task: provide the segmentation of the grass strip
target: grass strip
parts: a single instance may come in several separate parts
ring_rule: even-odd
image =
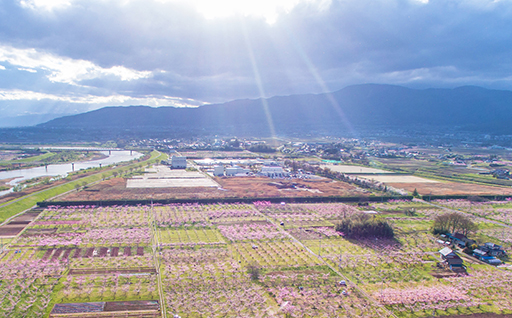
[[[16,199],[13,203],[9,204],[0,208],[0,222],[4,221],[12,216],[31,208],[37,204],[37,202],[44,201],[74,189],[76,185],[82,185],[84,182],[88,184],[94,182],[99,181],[105,177],[110,177],[115,173],[119,173],[131,167],[138,166],[142,164],[149,164],[166,159],[166,155],[157,151],[153,151],[150,158],[142,162],[136,162],[129,165],[115,168],[108,171],[104,171],[85,177],[81,178],[38,192]]]

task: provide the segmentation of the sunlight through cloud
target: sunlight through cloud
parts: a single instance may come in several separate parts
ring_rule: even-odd
[[[35,49],[19,49],[8,46],[0,46],[0,62],[7,62],[15,66],[20,70],[31,72],[35,72],[39,69],[49,72],[47,77],[50,81],[75,85],[79,85],[79,81],[111,76],[124,81],[129,81],[144,78],[148,78],[152,73],[148,71],[137,71],[121,66],[114,66],[110,68],[102,68],[89,61],[83,60],[77,60],[65,57],[56,56],[48,53],[40,52]]]
[[[280,13],[286,13],[292,10],[293,8],[302,3],[314,4],[318,9],[325,9],[329,7],[331,3],[331,0],[213,0],[187,0],[186,3],[192,5],[207,19],[223,18],[235,15],[252,16],[263,17],[270,24],[275,23]],[[181,0],[161,0],[159,1],[166,2],[172,1],[177,2]]]
[[[140,98],[117,94],[108,96],[84,95],[60,95],[21,90],[0,90],[0,101],[34,100],[33,101],[49,100],[57,102],[63,102],[77,104],[90,104],[98,107],[115,104],[119,106],[140,105],[144,105],[156,107],[162,106],[185,107],[196,107],[206,104],[192,99],[167,96],[148,96]]]
[[[19,2],[22,7],[29,8],[34,10],[40,8],[50,11],[61,8],[69,7],[71,4],[70,0],[22,0]]]

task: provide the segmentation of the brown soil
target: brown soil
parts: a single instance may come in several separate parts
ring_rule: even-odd
[[[441,272],[432,272],[430,273],[433,277],[438,278],[455,277],[459,275],[455,273],[450,271],[443,271]]]
[[[0,228],[0,237],[5,237],[14,236],[21,232],[25,227],[24,225],[5,225],[1,227]]]
[[[99,268],[91,269],[70,269],[69,275],[86,275],[109,274],[115,273],[120,274],[126,274],[149,273],[156,273],[156,269],[148,267],[142,267],[138,268],[122,269],[113,268],[109,268],[97,269]]]
[[[12,236],[16,235],[21,232],[24,228],[38,216],[40,212],[28,212],[24,214],[12,219],[9,223],[5,225],[0,227],[0,236]]]
[[[301,229],[303,230],[297,229],[288,229],[287,232],[288,232],[294,237],[300,240],[317,240],[323,237],[323,235],[308,229]]]
[[[158,300],[144,300],[142,301],[126,301],[106,302],[84,303],[70,303],[56,304],[51,313],[50,312],[50,317],[95,317],[93,318],[102,317],[130,317],[149,318],[160,317],[160,306]]]
[[[158,301],[125,301],[123,302],[107,302],[105,305],[104,311],[110,312],[113,311],[130,311],[153,310],[158,310],[160,309]]]
[[[117,200],[172,199],[192,199],[229,198],[259,197],[263,198],[268,197],[307,197],[330,196],[369,196],[369,192],[349,184],[328,179],[316,180],[295,180],[293,181],[298,189],[287,189],[284,191],[272,183],[272,179],[260,177],[237,177],[233,178],[217,178],[214,180],[221,185],[222,189],[201,187],[193,188],[126,188],[126,180],[123,178],[116,178],[101,182],[83,191],[73,192],[57,200],[62,201],[94,201]],[[305,191],[302,189],[315,190],[319,191]]]
[[[482,185],[451,182],[440,182],[438,183],[390,183],[389,185],[395,188],[405,189],[406,190],[412,192],[417,189],[418,193],[427,197],[429,194],[436,195],[512,195],[512,188],[493,186]]]

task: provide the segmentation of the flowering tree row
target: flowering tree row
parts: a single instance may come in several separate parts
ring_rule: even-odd
[[[351,287],[344,286],[339,284],[339,277],[333,276],[327,273],[319,271],[310,272],[292,271],[284,271],[286,272],[270,273],[265,275],[260,279],[271,295],[274,297],[282,312],[291,317],[377,317],[384,316],[378,307],[373,306],[362,297]]]
[[[228,219],[247,218],[257,220],[258,213],[252,209],[250,205],[244,204],[211,204],[209,205],[195,205],[191,206],[187,205],[168,205],[155,208],[154,212],[156,221],[159,226],[180,226],[188,224],[195,224],[197,223],[205,225],[210,222],[219,222]]]
[[[144,299],[158,299],[156,274],[138,275],[130,275],[108,274],[106,275],[68,275],[66,279],[61,283],[62,287],[54,299],[59,302],[107,301]]]
[[[66,268],[58,264],[37,260],[13,260],[11,261],[3,260],[0,269],[0,317],[43,317],[51,298],[52,292],[54,287],[58,282]]]
[[[146,254],[148,255],[140,256],[135,255],[129,256],[124,255],[120,257],[102,257],[80,258],[74,258],[70,259],[69,263],[69,267],[73,269],[100,269],[105,268],[120,269],[144,267],[150,267],[154,266],[154,262],[153,258],[151,254]]]
[[[158,230],[158,234],[159,244],[162,246],[170,246],[188,244],[194,245],[195,244],[224,244],[225,242],[219,232],[215,229],[207,229],[203,228],[191,227],[192,228],[180,229],[170,229],[166,228]]]
[[[148,245],[153,237],[149,228],[135,228],[131,229],[121,228],[114,228],[110,229],[93,229],[86,232],[76,232],[49,234],[26,236],[21,236],[11,244],[21,246],[45,247],[50,246],[78,246],[91,244],[96,245],[110,246],[117,245]]]
[[[51,207],[45,210],[39,221],[34,224],[36,226],[69,225],[76,229],[89,228],[129,227],[134,227],[147,226],[149,213],[151,209],[149,206],[114,206],[110,207],[91,207],[87,208],[67,207]]]
[[[242,223],[244,224],[224,225],[219,225],[218,228],[222,235],[232,241],[259,240],[278,239],[286,237],[285,233],[276,227],[272,224],[268,223]]]
[[[163,266],[163,283],[168,315],[222,317],[278,317],[273,313],[275,309],[268,301],[268,296],[263,288],[256,284],[252,283],[244,269],[230,257],[231,253],[225,249],[201,249],[197,250],[167,250],[163,252],[161,259]]]
[[[298,244],[290,241],[284,241],[282,242],[270,242],[246,243],[233,244],[231,247],[234,258],[242,262],[243,265],[254,264],[267,268],[286,267],[317,266],[321,264],[320,260],[312,255]]]

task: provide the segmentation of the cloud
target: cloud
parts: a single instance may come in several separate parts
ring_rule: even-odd
[[[418,87],[452,87],[460,85],[481,85],[491,88],[512,89],[512,28],[512,2],[485,0],[324,0],[243,1],[169,0],[23,0],[4,0],[0,9],[0,89],[12,95],[13,90],[34,92],[60,103],[69,102],[74,107],[82,102],[94,107],[110,102],[159,105],[177,99],[177,104],[192,98],[191,104],[226,101],[238,98],[258,98],[263,90],[267,96],[339,90],[348,85],[364,83],[384,83]],[[217,16],[204,17],[211,9],[215,3],[219,11]],[[258,88],[255,74],[259,74],[262,90]],[[39,99],[28,99],[37,108]]]
[[[17,66],[19,70],[31,72],[37,72],[36,69],[47,71],[47,76],[50,81],[75,85],[84,80],[112,76],[124,81],[130,81],[149,77],[152,72],[144,71],[135,71],[122,66],[113,66],[109,68],[103,68],[96,65],[89,61],[83,60],[78,60],[62,57],[47,53],[34,49],[20,49],[5,45],[0,47],[0,61],[7,62],[12,65]]]
[[[25,8],[29,8],[35,10],[40,8],[46,10],[50,11],[55,9],[59,9],[68,7],[71,5],[71,1],[67,0],[21,0],[20,5]]]
[[[32,91],[16,90],[0,90],[0,101],[7,101],[28,100],[37,101],[46,100],[70,103],[78,104],[109,105],[117,105],[121,106],[136,105],[145,105],[157,107],[162,106],[187,107],[196,107],[206,104],[203,102],[190,99],[165,96],[153,96],[149,95],[143,98],[139,98],[121,95],[102,96],[88,95],[77,96],[69,95],[59,95],[36,92]]]

